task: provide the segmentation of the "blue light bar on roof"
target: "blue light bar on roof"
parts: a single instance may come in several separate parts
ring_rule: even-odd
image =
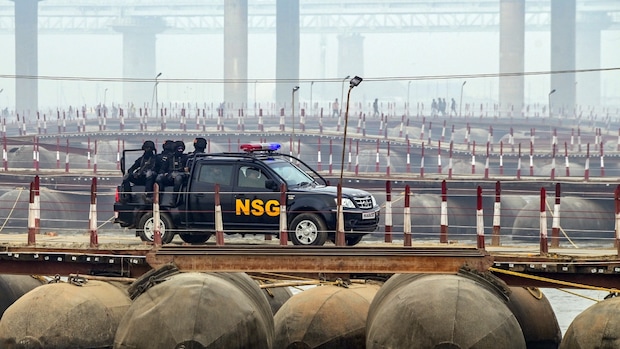
[[[244,144],[240,145],[240,149],[246,152],[263,151],[276,151],[280,149],[281,145],[278,143],[246,143],[248,144]]]

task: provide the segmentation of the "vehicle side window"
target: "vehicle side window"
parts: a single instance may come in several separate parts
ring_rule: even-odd
[[[231,182],[232,166],[223,164],[211,164],[203,163],[200,167],[198,177],[197,177],[199,182],[218,184],[222,186],[229,186]]]
[[[266,176],[259,168],[248,166],[243,166],[239,168],[238,179],[238,186],[248,188],[256,188],[265,189],[265,184]]]

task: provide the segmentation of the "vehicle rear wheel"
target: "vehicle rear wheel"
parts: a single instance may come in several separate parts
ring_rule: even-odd
[[[210,233],[191,234],[189,233],[180,233],[179,235],[184,242],[192,244],[197,244],[204,243],[210,238],[212,234]]]
[[[291,239],[294,245],[313,245],[322,246],[325,242],[327,238],[327,229],[324,222],[317,214],[311,213],[303,213],[296,216],[292,221],[290,227],[290,233]]]
[[[154,242],[154,233],[155,231],[154,220],[152,212],[148,212],[141,217],[138,226],[138,232],[140,237],[143,241],[150,242]],[[171,242],[174,237],[174,228],[173,224],[171,220],[167,214],[160,214],[160,232],[163,245]]]

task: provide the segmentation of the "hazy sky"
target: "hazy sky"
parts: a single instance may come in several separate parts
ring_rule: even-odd
[[[386,34],[363,33],[364,43],[364,72],[349,72],[366,78],[427,76],[463,74],[497,73],[499,69],[499,32],[470,33],[455,31],[450,33],[433,32]],[[120,33],[115,35],[53,34],[39,34],[39,75],[53,76],[122,77],[122,37]],[[223,35],[174,35],[163,33],[157,36],[157,71],[163,72],[162,79],[187,78],[223,78]],[[419,100],[430,104],[429,98],[438,96],[458,98],[463,79],[438,79],[423,81],[366,82],[356,89],[356,98],[366,101],[377,99],[405,102],[409,90],[409,99],[413,103]],[[95,104],[106,99],[107,105],[122,98],[122,87],[120,83],[48,81],[42,79],[39,83],[39,104],[40,108],[71,105]],[[301,32],[300,79],[343,78],[337,73],[338,33],[326,35],[325,67],[321,67],[321,35]],[[275,78],[276,34],[257,34],[249,33],[248,80]],[[171,84],[161,83],[159,89],[159,101],[219,101],[223,99],[222,85],[202,84]],[[525,71],[550,71],[550,33],[546,31],[525,33]],[[498,93],[497,78],[468,78],[463,93],[465,101],[496,101]],[[620,30],[601,32],[601,68],[607,68],[620,66]],[[525,103],[545,102],[549,91],[549,76],[525,77]],[[0,44],[3,49],[0,59],[0,75],[15,75],[14,36],[12,32],[0,32]],[[620,77],[620,72],[601,73],[601,93],[606,101],[620,105],[620,90],[616,87]],[[248,85],[248,102],[252,103],[255,97],[260,102],[273,101],[274,85],[265,83]],[[313,99],[327,101],[339,96],[341,83],[316,83],[313,87]],[[0,106],[14,106],[14,80],[0,78]],[[299,97],[302,102],[310,98],[310,84],[302,82]],[[0,4],[11,3],[5,0],[0,0]]]

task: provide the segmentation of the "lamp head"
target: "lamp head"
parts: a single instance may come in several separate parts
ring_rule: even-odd
[[[299,88],[299,86],[294,86],[293,88],[293,92],[297,91]]]
[[[549,94],[550,95],[554,93],[555,91],[556,93],[556,89],[554,89],[550,91]]]
[[[350,78],[350,75],[348,75],[343,79],[345,80]]]
[[[162,74],[162,72],[158,73],[159,74],[155,77],[157,78],[161,76]]]
[[[358,76],[356,76],[350,80],[350,87],[352,88],[359,85],[363,80],[364,79]]]

